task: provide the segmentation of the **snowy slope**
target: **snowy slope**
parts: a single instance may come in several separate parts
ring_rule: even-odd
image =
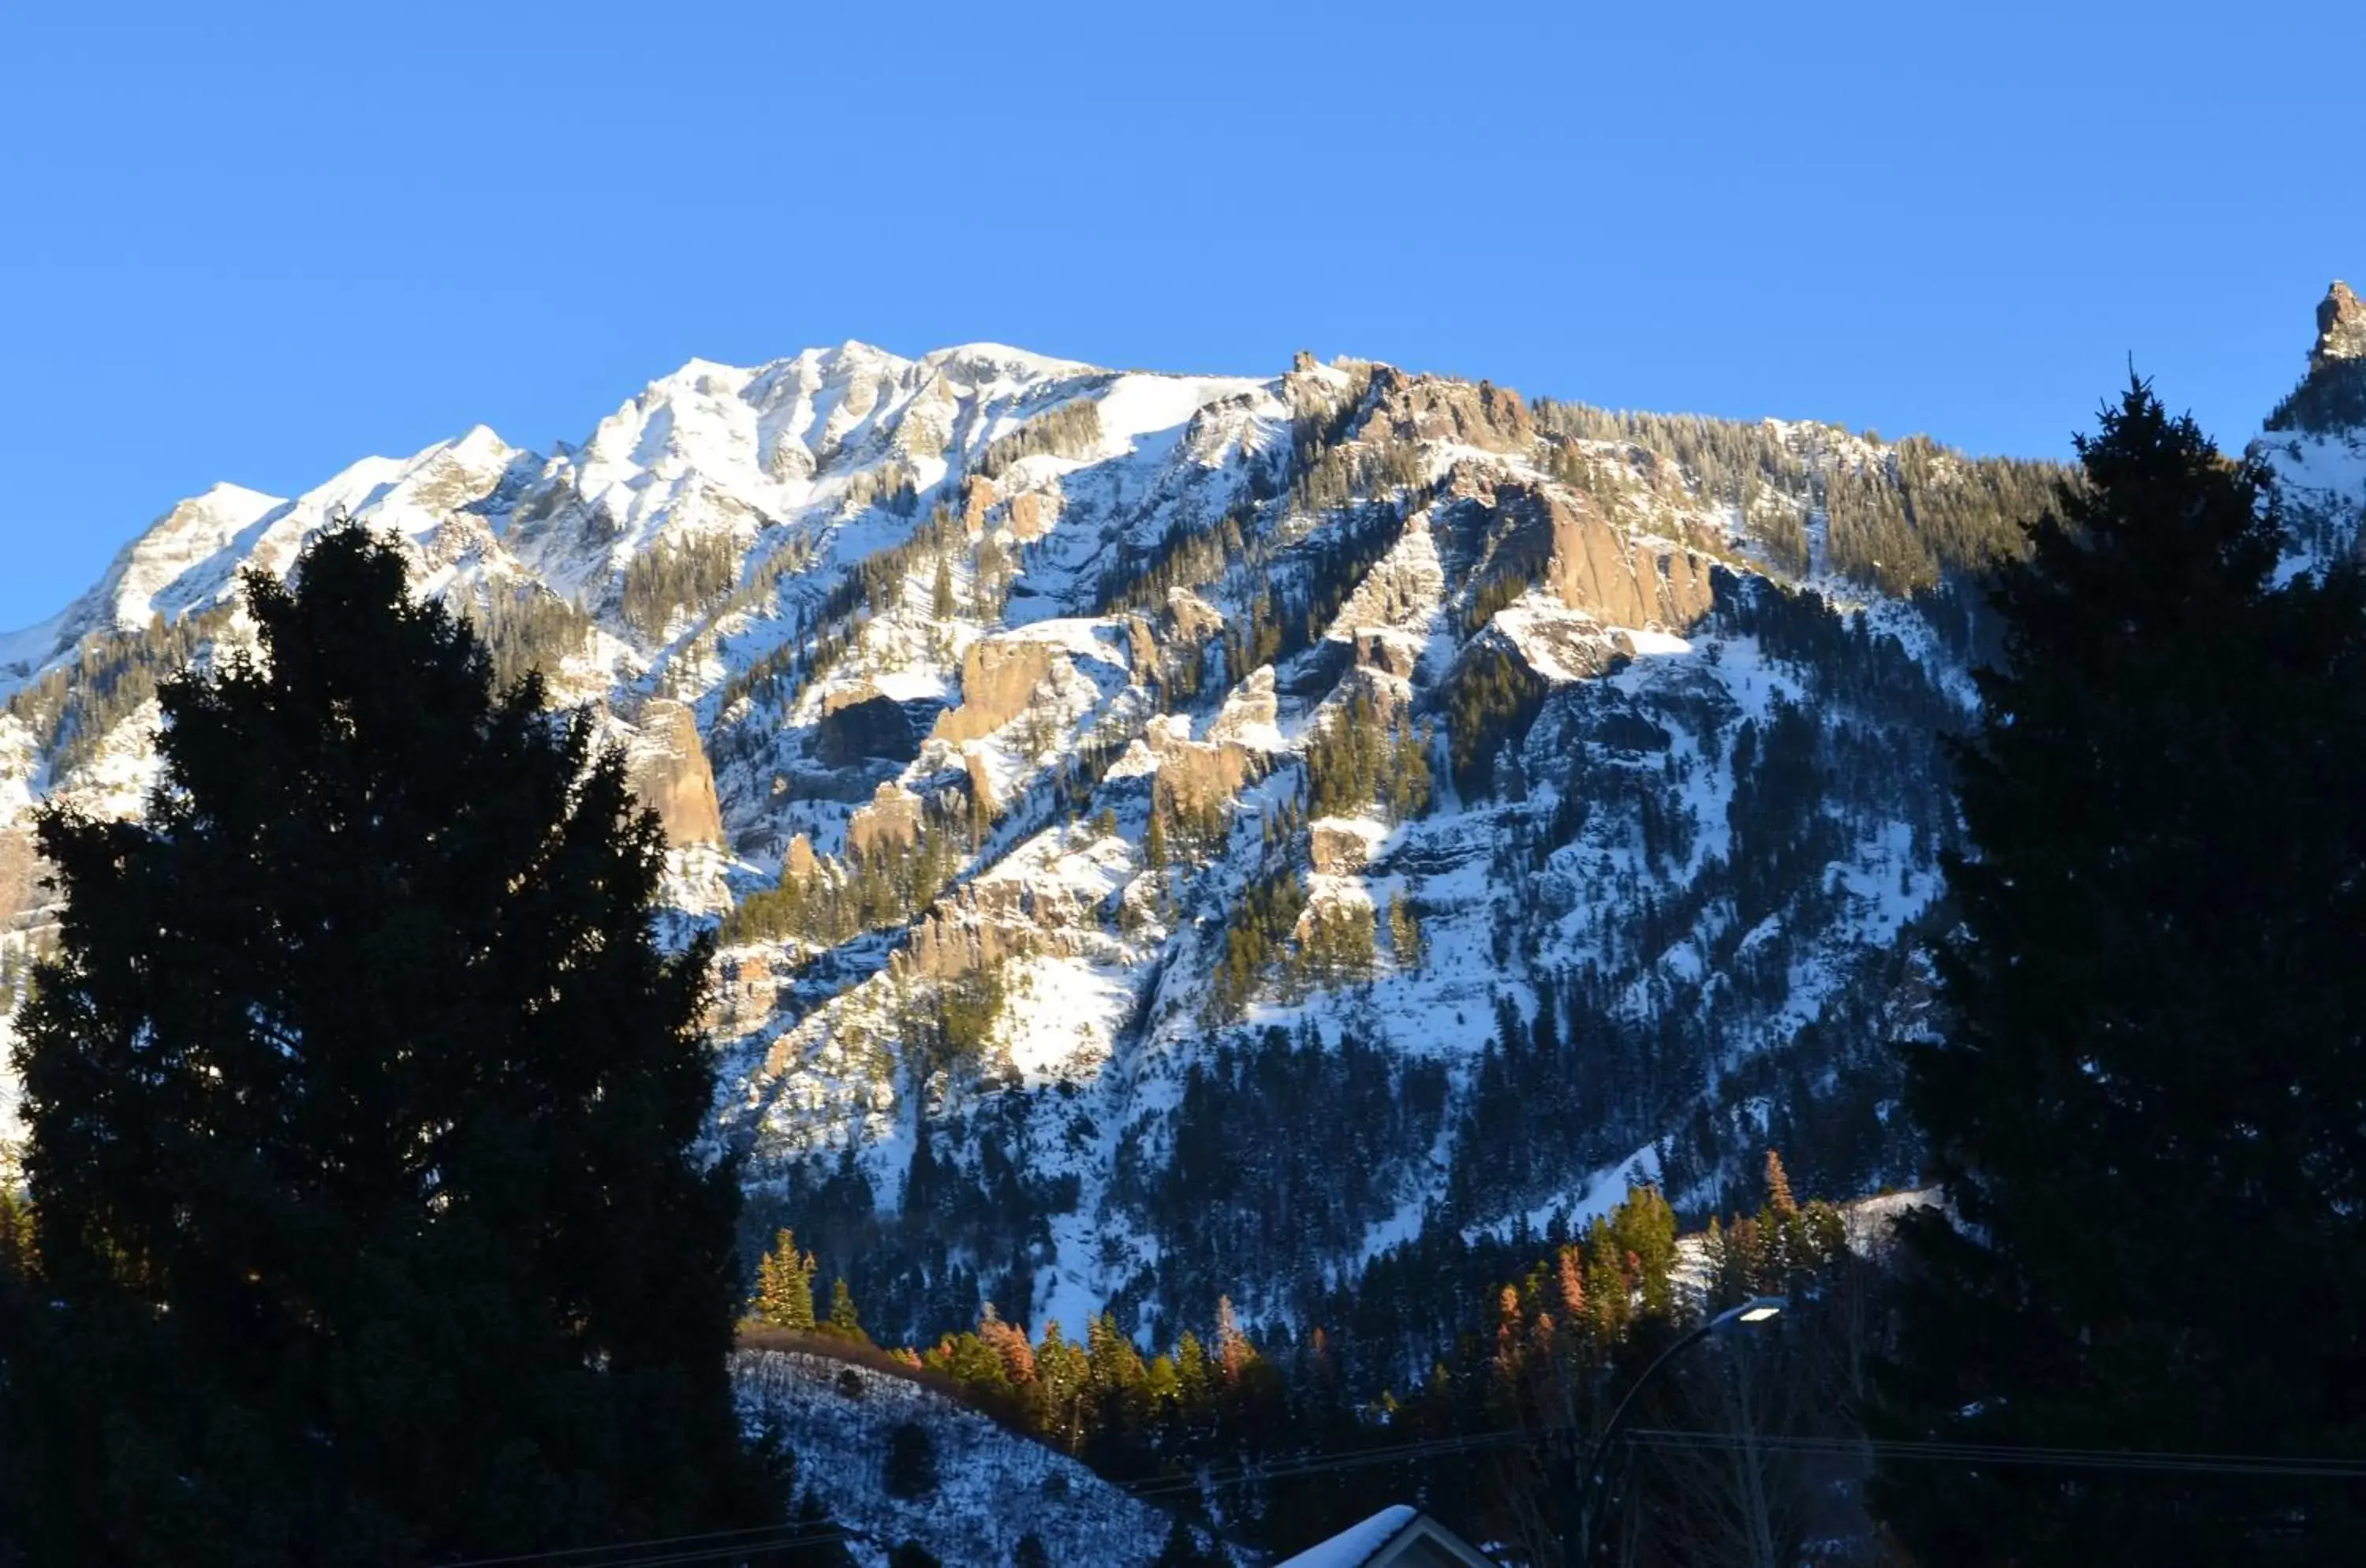
[[[43,798],[130,815],[153,775],[154,669],[245,635],[232,604],[242,568],[285,572],[315,530],[346,517],[404,540],[422,587],[475,615],[514,602],[535,615],[497,654],[542,666],[559,698],[602,711],[675,832],[671,930],[720,921],[715,1139],[747,1156],[750,1234],[828,1234],[873,1325],[897,1338],[965,1325],[986,1298],[1011,1318],[1081,1330],[1106,1305],[1145,1334],[1206,1322],[1221,1291],[1253,1322],[1291,1320],[1389,1247],[1585,1219],[1639,1170],[1701,1207],[1779,1138],[1798,1180],[1850,1190],[1908,1174],[1912,1153],[1886,1123],[1886,1043],[1924,1004],[1911,944],[1947,831],[1935,733],[1966,711],[1963,602],[1884,593],[1850,558],[1836,497],[1975,485],[1973,464],[1809,423],[1634,422],[1352,359],[1237,378],[1121,372],[977,344],[907,358],[852,342],[747,368],[694,360],[620,404],[579,444],[530,453],[480,427],[406,458],[367,458],[292,500],[221,486],[169,510],[62,615],[0,646],[0,852]],[[24,895],[0,943],[38,947],[44,917]]]
[[[2297,550],[2287,565],[2289,571],[2354,553],[2366,521],[2366,304],[2337,279],[2317,309],[2318,333],[2301,383],[2268,420],[2248,449],[2271,471]]]
[[[1154,1561],[1169,1529],[1167,1516],[1100,1478],[1079,1462],[1009,1432],[951,1399],[908,1380],[815,1355],[769,1350],[740,1353],[733,1366],[742,1413],[753,1430],[774,1423],[792,1442],[799,1493],[820,1498],[859,1563],[876,1568],[896,1544],[916,1540],[944,1564],[998,1568],[1012,1562],[1020,1540],[1031,1533],[1042,1541],[1050,1562],[1123,1568]],[[896,1429],[909,1425],[924,1430],[937,1481],[923,1491],[902,1494],[889,1484],[887,1457]]]

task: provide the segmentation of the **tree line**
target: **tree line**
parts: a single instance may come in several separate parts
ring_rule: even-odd
[[[1652,1386],[1653,1423],[1730,1438],[1711,1453],[1635,1458],[1625,1551],[1647,1564],[1795,1561],[1837,1485],[1922,1564],[2347,1562],[2361,1522],[2350,1461],[2366,1441],[2361,1209],[2342,1197],[2366,1179],[2366,990],[2354,962],[2366,913],[2366,574],[2348,561],[2288,577],[2273,490],[2135,384],[2079,446],[2082,473],[1991,567],[2000,661],[1981,677],[1981,725],[1951,749],[1956,803],[1928,1016],[1901,1028],[1904,1100],[1947,1201],[1901,1222],[1895,1284],[1866,1284],[1822,1212],[1769,1159],[1756,1211],[1701,1240],[1698,1303],[1679,1288],[1674,1207],[1648,1186],[1596,1216],[1497,1236],[1440,1214],[1295,1320],[1244,1325],[1218,1294],[1214,1347],[1140,1348],[1155,1277],[1078,1348],[1021,1334],[1033,1281],[1012,1269],[982,1292],[980,1260],[1043,1257],[1043,1219],[1076,1196],[1029,1179],[979,1107],[974,1158],[915,1137],[896,1280],[914,1310],[976,1324],[926,1350],[1120,1475],[1199,1475],[1209,1520],[1261,1543],[1334,1528],[1408,1490],[1440,1499],[1470,1530],[1542,1551],[1568,1538],[1565,1451],[1703,1310],[1779,1287],[1796,1309],[1763,1347],[1719,1346]],[[582,716],[548,713],[533,671],[504,690],[475,630],[409,592],[401,550],[348,525],[310,546],[293,587],[257,573],[244,586],[261,648],[161,682],[163,779],[138,824],[43,817],[63,916],[16,1027],[30,1144],[0,1217],[0,1540],[36,1562],[412,1564],[774,1524],[790,1516],[794,1434],[742,1434],[723,1363],[744,1298],[738,1172],[698,1146],[715,1081],[699,1021],[709,948],[653,940],[663,837]],[[1346,1246],[1380,1202],[1289,1145],[1313,1102],[1364,1106],[1339,1132],[1413,1146],[1437,1089],[1405,1067],[1281,1039],[1222,1062],[1167,1131],[1184,1167],[1136,1183],[1207,1288],[1243,1246],[1251,1203],[1279,1193],[1326,1246]],[[1726,886],[1737,910],[1839,897],[1809,852],[1831,780],[1877,788],[1879,732],[1806,725],[1778,705],[1753,722],[1725,826],[1790,887]],[[876,1204],[852,1156],[780,1195],[817,1254]],[[1551,1026],[1506,1011],[1496,1052],[1549,1061],[1605,1007],[1610,976],[1572,974]],[[1583,732],[1623,767],[1683,773],[1657,719]],[[1854,625],[1876,669],[1833,673],[1861,705],[1909,715],[1925,701]],[[1870,1484],[1804,1463],[1843,1410],[1875,1438]],[[1430,1438],[1486,1440],[1358,1468],[1278,1465]],[[1806,1030],[1767,1073],[1831,1077]],[[1273,1086],[1265,1137],[1229,1140],[1224,1122]],[[760,1280],[788,1303],[816,1275],[801,1252]],[[1951,1463],[1934,1444],[2008,1458],[2073,1453],[2101,1463]],[[851,1270],[828,1314],[850,1341],[864,1331]],[[1534,873],[1539,839],[1512,837],[1505,869]],[[1720,954],[1744,986],[1763,956]]]

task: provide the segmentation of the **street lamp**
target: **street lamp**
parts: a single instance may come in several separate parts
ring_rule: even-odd
[[[1758,1328],[1779,1316],[1789,1305],[1786,1296],[1754,1297],[1704,1322],[1668,1346],[1633,1382],[1595,1439],[1578,1490],[1579,1517],[1576,1529],[1564,1535],[1565,1568],[1580,1568],[1591,1560],[1606,1511],[1598,1502],[1609,1452],[1638,1394],[1667,1363],[1683,1352],[1710,1337],[1741,1326]]]

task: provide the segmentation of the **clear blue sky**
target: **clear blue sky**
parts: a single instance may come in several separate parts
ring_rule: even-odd
[[[647,380],[694,355],[745,364],[854,336],[907,352],[982,338],[1121,366],[1269,372],[1297,348],[1373,356],[1615,405],[1828,418],[1995,451],[2058,454],[2135,356],[2169,398],[2236,442],[2300,372],[2314,304],[2332,276],[2366,274],[2355,63],[2366,55],[2366,6],[2337,1],[1820,4],[1125,5],[638,4],[42,5],[0,9],[0,627],[46,615],[168,503],[220,478],[292,494],[366,453],[406,453],[481,421],[524,446],[576,437]]]

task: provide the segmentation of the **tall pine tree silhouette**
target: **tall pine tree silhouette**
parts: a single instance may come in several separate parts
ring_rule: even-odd
[[[163,773],[143,824],[47,816],[40,839],[66,899],[58,956],[42,969],[18,1045],[48,1313],[9,1367],[13,1525],[38,1562],[414,1564],[760,1523],[779,1517],[781,1471],[742,1447],[724,1368],[737,1297],[735,1173],[693,1153],[714,1079],[699,1028],[707,948],[665,953],[652,939],[662,835],[584,717],[546,714],[537,681],[496,694],[486,652],[465,624],[410,596],[400,553],[351,526],[320,536],[286,584],[254,574],[244,586],[262,650],[173,681],[163,694]]]
[[[1981,732],[1959,750],[1961,813],[1975,852],[1946,866],[1957,927],[1936,953],[1949,1020],[1939,1043],[1909,1048],[1909,1097],[1961,1224],[1927,1211],[1901,1227],[1908,1266],[1898,1359],[1887,1369],[1875,1427],[1882,1437],[2079,1449],[2366,1458],[2366,602],[2349,565],[2276,586],[2281,533],[2257,468],[2227,462],[2137,382],[2079,447],[2085,477],[2032,532],[2028,558],[2001,569],[1993,599],[2007,629],[2003,669],[1985,673]],[[2355,1561],[2366,1494],[2354,1483],[2002,1463],[1970,1467],[1901,1457],[1880,1470],[1875,1502],[1919,1564],[2318,1562]]]

